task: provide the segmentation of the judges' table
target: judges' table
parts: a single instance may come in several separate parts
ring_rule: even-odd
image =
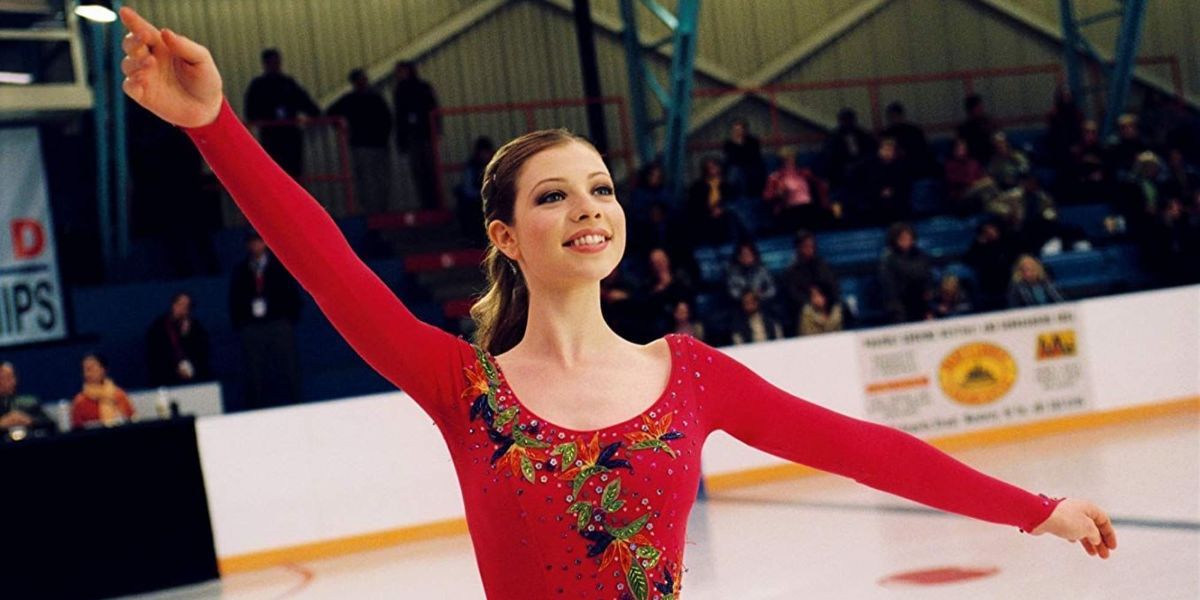
[[[110,429],[80,430],[50,438],[0,444],[0,475],[5,483],[0,502],[4,533],[3,598],[104,598],[206,581],[219,576],[193,418],[186,417],[160,421],[139,422]]]

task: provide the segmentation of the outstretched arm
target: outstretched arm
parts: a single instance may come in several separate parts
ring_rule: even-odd
[[[375,370],[411,395],[436,419],[450,409],[461,386],[463,357],[472,355],[467,343],[416,319],[366,265],[355,255],[333,220],[310,195],[277,166],[240,122],[221,93],[220,77],[207,49],[166,29],[160,31],[126,7],[120,16],[131,32],[123,43],[127,56],[121,65],[127,77],[123,88],[132,98],[168,122],[183,126],[250,222],[279,259],[310,294],[340,333]]]
[[[1116,538],[1106,514],[1090,503],[1080,500],[1056,500],[1038,496],[977,471],[914,436],[889,427],[848,417],[786,393],[722,352],[703,345],[700,359],[707,364],[709,386],[705,416],[707,430],[721,429],[749,445],[782,458],[848,477],[874,488],[944,510],[995,523],[1012,525],[1037,535],[1047,531],[1071,541],[1081,541],[1089,554],[1098,553],[1104,558],[1116,545]]]

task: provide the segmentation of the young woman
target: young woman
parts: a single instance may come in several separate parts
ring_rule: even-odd
[[[719,428],[756,447],[941,509],[1081,542],[1089,554],[1107,555],[1117,542],[1107,515],[1088,501],[1043,498],[976,472],[908,434],[837,414],[783,392],[722,353],[687,336],[671,335],[641,347],[617,337],[600,317],[599,281],[617,266],[626,242],[624,216],[613,194],[613,181],[599,154],[586,142],[563,131],[532,132],[503,146],[486,169],[482,191],[490,247],[485,262],[492,287],[472,311],[480,326],[476,346],[418,321],[353,253],[323,209],[269,159],[223,101],[220,78],[208,50],[168,30],[159,31],[127,8],[120,15],[132,32],[124,41],[125,92],[160,117],[185,128],[252,223],[347,340],[378,371],[411,396],[434,419],[453,456],[485,590],[491,598],[679,598],[686,522],[700,480],[700,450],[707,435]]]
[[[134,414],[134,409],[124,390],[115,384],[107,372],[107,362],[100,354],[91,353],[84,356],[81,363],[83,384],[81,390],[73,400],[71,408],[71,422],[73,428],[101,425],[107,427],[122,424],[131,420]]]

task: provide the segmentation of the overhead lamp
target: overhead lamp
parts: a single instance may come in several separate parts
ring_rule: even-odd
[[[82,0],[80,4],[74,9],[76,15],[94,22],[105,23],[110,23],[117,20],[117,15],[112,9],[112,0]]]

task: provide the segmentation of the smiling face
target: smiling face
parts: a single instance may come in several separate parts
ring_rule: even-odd
[[[517,262],[531,289],[544,286],[558,288],[598,282],[613,271],[622,257],[625,247],[625,216],[616,198],[612,178],[600,155],[588,145],[575,141],[568,141],[538,152],[527,160],[517,175],[512,224],[493,219],[487,228],[492,241],[506,256]]]

